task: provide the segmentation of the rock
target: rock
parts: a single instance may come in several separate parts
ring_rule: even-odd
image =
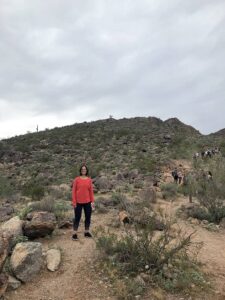
[[[3,232],[0,236],[0,274],[2,270],[7,257],[9,252],[9,245],[8,240],[5,236],[4,238]]]
[[[134,179],[138,177],[139,173],[138,169],[135,169],[131,170],[128,174],[128,178],[130,179]]]
[[[55,249],[51,249],[47,251],[46,259],[47,263],[47,266],[48,270],[52,271],[52,272],[56,271],[59,267],[61,260],[61,254],[60,250]]]
[[[60,189],[65,191],[66,192],[70,192],[71,190],[71,186],[67,184],[60,184],[59,187]]]
[[[65,228],[69,228],[73,226],[73,222],[70,220],[61,220],[58,224],[58,228],[60,229]]]
[[[52,213],[39,211],[33,213],[32,218],[30,221],[25,221],[23,227],[24,235],[31,239],[42,237],[52,234],[56,226],[56,218],[54,214]]]
[[[142,277],[139,275],[134,279],[135,283],[137,283],[139,285],[144,287],[146,284]]]
[[[23,243],[18,243],[14,249],[10,260],[10,263],[13,274],[15,275],[17,279],[21,280],[23,282],[27,282],[33,279],[34,276],[39,273],[40,270],[42,265],[42,247],[41,243],[37,242],[25,242]]]
[[[150,281],[151,280],[151,276],[150,275],[143,272],[144,273],[140,273],[141,278],[145,281],[143,282],[147,282],[146,283]]]
[[[22,231],[23,222],[24,221],[20,220],[18,216],[12,218],[6,222],[1,226],[1,231],[2,231],[4,235],[8,237],[9,243],[10,248],[13,248],[16,242],[15,239],[18,237],[23,235],[23,229]]]
[[[118,173],[116,177],[117,180],[120,181],[122,180],[123,182],[124,178],[124,177],[122,173]]]
[[[8,285],[8,276],[6,274],[2,273],[1,275],[0,273],[0,298],[4,295]]]
[[[31,221],[33,217],[34,213],[35,212],[31,212],[26,215],[26,220]]]
[[[208,225],[209,223],[210,222],[206,220],[202,220],[201,223],[203,225]]]
[[[167,134],[166,135],[165,134],[163,138],[165,139],[163,140],[170,141],[172,139],[171,135]]]
[[[148,187],[150,188],[146,188],[142,189],[139,193],[139,196],[146,204],[155,203],[157,202],[156,197],[156,192],[154,187]]]
[[[1,207],[0,210],[0,221],[3,222],[9,220],[14,211],[13,207],[9,206],[3,206],[5,207]]]
[[[165,228],[166,227],[164,223],[159,219],[155,218],[154,225],[154,230],[161,231],[163,231]]]
[[[225,218],[222,218],[219,225],[220,225],[221,228],[225,229]]]
[[[102,177],[97,177],[94,182],[94,184],[97,190],[107,190],[107,191],[112,189],[113,187],[112,182],[105,176],[100,176]]]
[[[195,225],[199,225],[200,223],[200,221],[198,219],[194,218],[189,218],[191,224]]]
[[[12,276],[9,275],[8,282],[7,292],[8,291],[10,291],[18,289],[21,285],[21,282]]]

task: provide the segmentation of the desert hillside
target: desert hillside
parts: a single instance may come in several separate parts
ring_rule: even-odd
[[[175,118],[164,121],[153,117],[137,117],[116,120],[112,118],[92,122],[76,123],[74,125],[18,136],[0,141],[0,298],[7,300],[25,299],[29,300],[134,299],[225,299],[225,256],[224,252],[225,238],[225,157],[224,130],[206,136]],[[88,239],[83,236],[83,218],[78,231],[79,241],[72,241],[74,211],[71,205],[71,186],[73,178],[79,175],[79,167],[83,163],[88,165],[93,185],[95,204],[92,216],[91,230],[93,237]],[[178,178],[172,175],[176,169]]]

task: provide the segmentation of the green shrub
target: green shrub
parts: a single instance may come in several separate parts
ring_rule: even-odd
[[[30,197],[34,200],[39,200],[44,197],[45,193],[45,188],[42,183],[37,181],[38,180],[32,179],[31,179],[23,186],[22,191],[23,195]]]
[[[13,194],[13,190],[11,184],[10,186],[10,182],[9,179],[1,175],[0,176],[0,196],[2,197],[11,196]]]
[[[126,204],[124,203],[127,203],[127,199],[125,194],[121,192],[113,192],[109,201],[108,202],[112,207],[121,206],[121,208],[125,206]]]
[[[28,237],[26,236],[20,235],[16,237],[13,239],[13,245],[16,245],[18,243],[27,242],[28,241]]]
[[[55,202],[53,198],[50,196],[49,196],[37,202],[31,203],[30,207],[32,211],[43,211],[52,212],[53,214],[55,206]]]
[[[179,186],[175,183],[166,183],[168,184],[163,184],[161,187],[162,195],[164,199],[175,199],[177,195],[178,187]]]
[[[206,161],[203,161],[197,166],[195,178],[196,178],[192,185],[196,190],[195,194],[204,210],[206,211],[205,219],[210,222],[219,223],[221,219],[225,217],[225,207],[224,203],[225,195],[225,184],[224,186],[225,178],[225,158],[219,156]],[[211,179],[207,177],[208,171],[210,170],[213,175]],[[201,212],[196,216],[200,218],[202,217]]]
[[[182,235],[180,232],[175,235],[171,233],[171,224],[167,223],[165,230],[159,235],[155,233],[151,226],[147,226],[143,228],[135,225],[133,228],[128,228],[121,236],[106,230],[102,227],[98,228],[95,234],[97,239],[96,244],[99,251],[100,265],[104,270],[110,274],[114,274],[114,280],[122,280],[124,284],[123,290],[126,291],[121,299],[131,299],[136,295],[135,291],[129,289],[129,284],[123,278],[127,278],[129,282],[134,279],[140,274],[144,273],[150,277],[149,282],[160,284],[163,286],[170,284],[171,289],[188,291],[193,283],[200,286],[204,285],[204,279],[199,269],[199,267],[195,259],[188,256],[188,250],[192,245],[192,250],[194,245],[191,239],[192,234],[186,235]],[[171,277],[168,274],[168,266],[172,266],[170,271],[173,281],[171,286]],[[199,274],[198,281],[192,274]],[[143,293],[144,289],[138,292]]]
[[[32,207],[28,206],[25,207],[19,211],[18,215],[21,220],[25,220],[28,213],[30,213],[32,211]]]
[[[142,189],[139,193],[139,196],[144,206],[149,207],[151,203],[152,204],[157,202],[156,196],[156,192],[155,192],[154,188],[149,187],[151,188],[146,188]]]
[[[63,201],[56,201],[50,196],[49,196],[37,202],[31,203],[31,205],[24,208],[19,212],[19,217],[22,219],[26,219],[26,217],[29,212],[36,211],[46,211],[52,213],[56,216],[57,220],[63,219],[65,216],[67,211],[71,209],[71,207],[70,203]]]
[[[108,211],[107,206],[108,205],[107,202],[109,200],[103,197],[97,197],[99,198],[95,199],[95,208],[98,213],[106,213]]]
[[[159,161],[158,161],[153,157],[151,157],[145,156],[139,153],[138,155],[137,153],[136,159],[132,167],[136,169],[138,169],[139,173],[144,174],[151,174],[155,172],[160,166]]]

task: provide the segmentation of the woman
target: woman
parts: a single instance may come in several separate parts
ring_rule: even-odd
[[[75,217],[74,219],[73,226],[74,232],[72,236],[73,241],[74,240],[78,240],[78,236],[77,233],[82,213],[82,208],[84,209],[85,217],[85,229],[84,236],[88,238],[89,238],[93,237],[89,231],[90,226],[92,209],[94,206],[94,195],[93,190],[92,181],[90,177],[88,177],[88,169],[86,165],[82,165],[80,168],[80,176],[78,176],[74,179],[73,183],[72,192],[72,204],[74,208]]]

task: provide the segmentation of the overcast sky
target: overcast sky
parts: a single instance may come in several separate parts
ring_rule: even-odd
[[[0,138],[21,134],[35,130],[37,123],[40,130],[81,122],[108,118],[110,114],[115,118],[142,116],[155,116],[164,120],[171,117],[177,117],[182,121],[193,126],[205,134],[225,128],[225,0],[219,0],[119,0],[0,0]]]

